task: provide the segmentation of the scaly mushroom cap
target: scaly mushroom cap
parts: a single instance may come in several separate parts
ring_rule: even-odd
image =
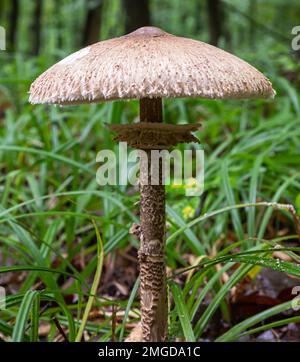
[[[50,68],[36,79],[30,87],[30,103],[69,104],[76,104],[121,99],[138,99],[148,97],[197,97],[217,99],[234,98],[270,98],[276,95],[269,80],[261,73],[246,62],[220,49],[202,42],[181,37],[174,36],[154,27],[143,27],[127,35],[117,38],[96,43],[72,54]]]

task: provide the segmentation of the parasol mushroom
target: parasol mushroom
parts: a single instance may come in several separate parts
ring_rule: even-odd
[[[30,88],[30,103],[38,103],[68,105],[107,101],[119,99],[140,99],[140,124],[135,125],[113,126],[113,130],[118,132],[117,140],[127,141],[130,146],[142,149],[149,154],[152,150],[168,148],[180,142],[195,141],[190,132],[195,130],[195,125],[175,126],[163,124],[162,105],[162,97],[198,97],[216,99],[241,98],[272,98],[275,94],[271,84],[266,77],[246,62],[218,48],[195,40],[174,36],[154,27],[143,27],[127,35],[94,44],[72,54],[53,66],[37,78]],[[142,316],[141,321],[143,341],[165,341],[167,332],[167,298],[165,260],[165,189],[160,176],[159,185],[152,185],[147,171],[151,169],[151,156],[146,164],[141,163],[140,176],[140,226],[134,226],[131,231],[140,238],[139,258],[141,283],[140,291]],[[161,164],[157,172],[162,176]]]

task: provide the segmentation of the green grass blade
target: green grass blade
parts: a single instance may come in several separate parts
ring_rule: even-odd
[[[170,282],[170,286],[174,300],[177,312],[182,328],[185,339],[189,342],[195,342],[195,337],[191,323],[191,318],[186,307],[182,292],[179,286],[174,282]]]
[[[259,172],[263,159],[263,155],[259,155],[254,164],[253,169],[251,173],[250,187],[249,196],[249,202],[254,203],[256,202],[258,181],[260,173]],[[248,230],[248,237],[254,237],[255,235],[255,215],[256,211],[255,207],[250,207],[248,213],[248,220],[247,224]]]
[[[80,280],[79,277],[71,273],[66,272],[58,269],[54,269],[43,267],[34,266],[30,265],[20,265],[20,266],[0,267],[0,274],[3,273],[18,271],[40,271],[50,273],[54,273],[63,275],[67,276]]]
[[[27,147],[14,146],[10,145],[2,145],[1,147],[0,145],[0,150],[12,152],[21,152],[33,154],[40,156],[38,157],[43,157],[48,159],[52,159],[63,163],[73,167],[82,171],[92,176],[95,176],[95,173],[92,168],[89,167],[83,164],[79,163],[75,161],[70,158],[65,157],[53,152],[45,151],[45,150]]]
[[[184,233],[185,237],[191,248],[196,255],[205,255],[205,251],[199,240],[191,229],[185,229]],[[176,223],[179,227],[183,227],[187,224],[185,222],[175,210],[167,205],[166,210],[168,215],[174,219]]]
[[[40,296],[41,295],[37,294],[32,303],[31,318],[30,340],[32,342],[38,342],[39,336],[39,320],[40,300]]]
[[[75,323],[74,318],[72,314],[69,310],[66,304],[56,297],[52,290],[50,293],[45,293],[41,294],[41,299],[43,300],[50,301],[54,301],[57,303],[64,314],[67,320],[67,324],[69,329],[69,337],[68,341],[70,342],[74,342],[75,340],[76,335],[75,328]]]
[[[91,289],[90,295],[87,303],[79,329],[75,340],[76,342],[80,342],[82,338],[83,332],[88,319],[89,314],[96,296],[101,277],[103,262],[103,245],[101,237],[98,229],[95,222],[93,221],[94,226],[97,238],[97,242],[98,247],[97,252],[97,265],[95,274]]]
[[[215,312],[226,295],[231,289],[235,285],[252,269],[252,265],[242,265],[235,271],[227,282],[223,285],[219,291],[215,296],[198,321],[194,329],[196,337],[199,338],[205,329],[210,320],[213,316]]]
[[[247,203],[228,206],[225,207],[205,214],[200,216],[196,218],[179,229],[167,238],[166,242],[168,246],[168,244],[175,239],[187,229],[192,227],[197,224],[210,218],[232,210],[234,209],[238,209],[250,207],[267,207],[271,208],[270,211],[272,214],[272,208],[278,208],[278,204],[275,202],[270,203],[266,202],[258,202],[256,203]],[[260,239],[263,237],[259,237]]]
[[[256,328],[251,329],[245,332],[241,333],[240,337],[244,336],[259,333],[263,331],[264,331],[279,327],[292,323],[299,323],[300,321],[300,316],[295,316],[297,317],[292,317],[284,319],[274,322],[268,323]]]
[[[225,194],[229,205],[234,205],[236,204],[234,194],[231,186],[230,183],[228,172],[228,165],[226,159],[222,164],[221,173],[221,177]],[[242,225],[240,217],[237,209],[233,207],[230,211],[232,218],[233,223],[238,239],[244,239],[244,234]]]
[[[27,291],[25,294],[20,307],[16,318],[16,322],[13,330],[12,339],[13,342],[20,342],[24,340],[24,335],[27,323],[27,322],[34,299],[35,299],[39,292],[35,291]]]
[[[202,302],[209,291],[211,291],[215,283],[217,283],[223,273],[227,271],[232,265],[232,263],[228,263],[224,266],[210,278],[206,285],[204,286],[199,295],[192,306],[191,311],[191,317],[193,320],[195,316],[197,311],[200,306],[201,302]]]
[[[127,304],[124,316],[121,327],[120,331],[119,340],[121,343],[123,340],[124,334],[128,317],[130,310],[136,296],[138,289],[140,285],[140,278],[138,278],[135,283],[132,290],[129,298]]]
[[[262,321],[270,317],[281,313],[290,309],[291,309],[292,305],[292,301],[289,301],[273,307],[255,315],[236,325],[224,334],[222,336],[218,337],[216,341],[221,342],[228,342],[236,340],[241,333],[250,327],[257,324]]]

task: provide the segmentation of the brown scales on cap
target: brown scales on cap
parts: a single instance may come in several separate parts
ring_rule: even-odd
[[[229,53],[200,41],[174,36],[154,27],[143,27],[129,34],[121,37],[99,42],[72,54],[53,66],[41,75],[32,85],[30,89],[30,103],[77,104],[119,99],[130,99],[176,97],[198,97],[215,99],[220,98],[272,98],[275,94],[271,84],[266,77],[249,64]]]

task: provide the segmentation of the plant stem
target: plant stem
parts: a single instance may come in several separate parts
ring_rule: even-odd
[[[140,191],[141,195],[140,204],[140,213],[141,225],[139,259],[141,286],[140,290],[141,300],[142,324],[143,340],[151,342],[164,341],[166,337],[168,308],[167,307],[166,271],[165,260],[165,189],[162,179],[162,165],[160,161],[158,170],[153,169],[155,164],[151,162],[151,150],[145,150],[147,156],[146,160],[141,159],[140,178]],[[140,122],[162,122],[162,101],[160,98],[152,99],[140,99]],[[158,175],[158,184],[152,186],[151,177],[154,174]]]

